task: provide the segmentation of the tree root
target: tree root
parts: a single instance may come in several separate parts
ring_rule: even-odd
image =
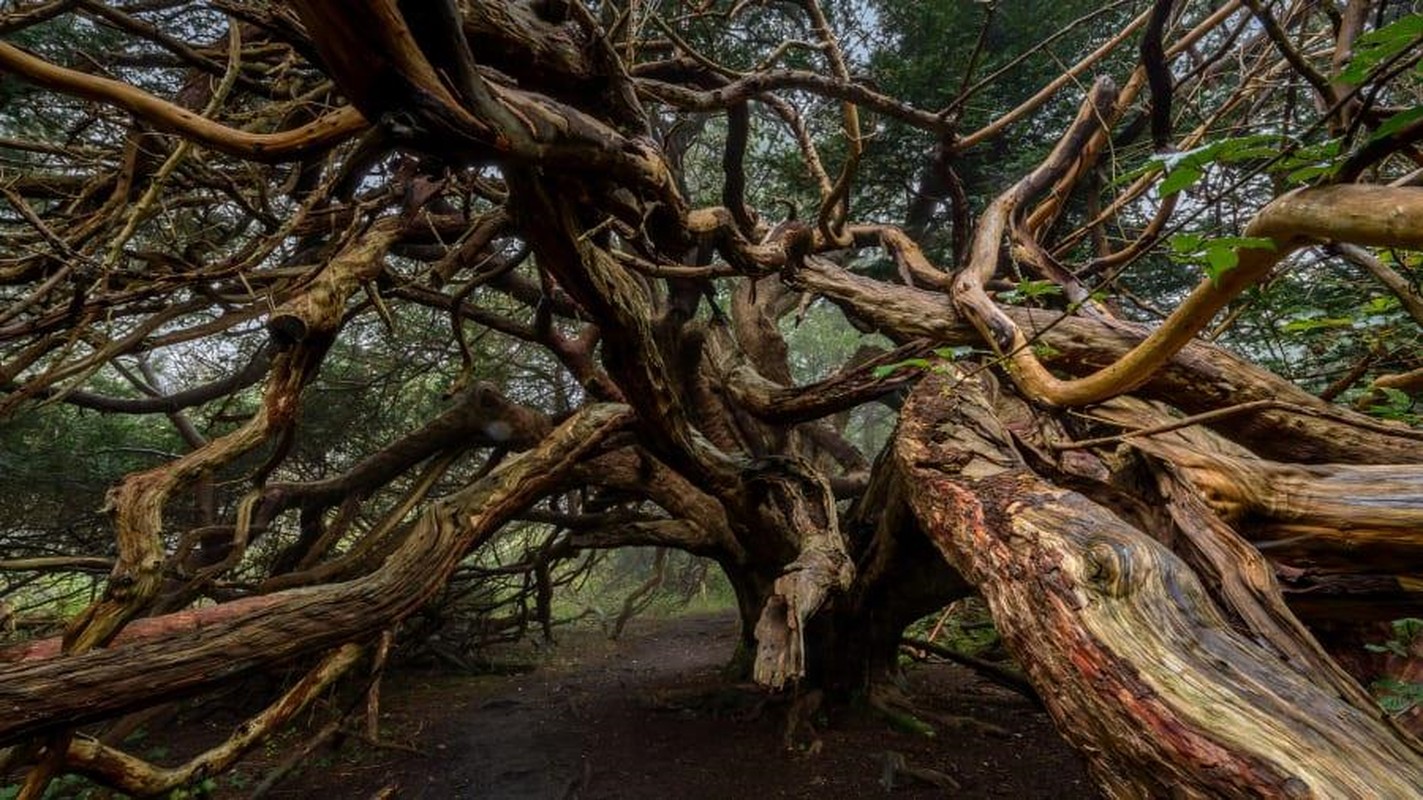
[[[818,689],[811,689],[802,692],[798,690],[792,699],[786,715],[786,724],[783,734],[783,746],[787,752],[803,752],[807,755],[816,755],[822,750],[823,744],[813,723],[813,718],[823,704],[824,692]],[[809,736],[802,741],[798,735],[803,731]]]
[[[1012,734],[1002,727],[966,716],[943,714],[920,708],[899,689],[887,686],[872,687],[868,696],[868,705],[877,713],[883,716],[891,726],[898,730],[934,738],[940,729],[955,730],[971,730],[1005,738]]]
[[[903,786],[915,781],[931,785],[946,791],[956,791],[962,788],[961,784],[955,779],[947,774],[930,768],[911,766],[903,754],[893,751],[886,751],[881,754],[882,770],[880,782],[887,792],[892,791],[899,786]],[[903,782],[902,778],[909,778]]]
[[[991,661],[961,653],[925,640],[906,637],[900,640],[903,647],[948,660],[971,669],[983,677],[1001,686],[1014,690],[1041,708],[1041,700],[1029,681],[1017,671]]]

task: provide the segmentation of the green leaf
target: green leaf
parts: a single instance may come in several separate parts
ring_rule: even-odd
[[[876,367],[872,372],[872,376],[876,379],[882,379],[887,377],[902,369],[911,368],[924,369],[929,367],[930,363],[927,359],[921,358],[910,358],[902,361]]]
[[[1282,331],[1288,333],[1302,333],[1328,329],[1352,328],[1354,324],[1354,319],[1346,317],[1311,317],[1295,319],[1285,323],[1281,327]]]
[[[1418,106],[1395,114],[1381,124],[1372,134],[1369,141],[1376,141],[1387,137],[1409,126],[1415,122],[1423,118],[1423,106]]]
[[[1361,84],[1375,67],[1404,51],[1423,36],[1423,14],[1409,14],[1386,26],[1359,37],[1354,44],[1354,54],[1349,64],[1340,74],[1340,79],[1351,84]]]
[[[1239,257],[1238,251],[1242,249],[1264,249],[1273,250],[1275,246],[1273,240],[1266,237],[1228,237],[1208,238],[1194,234],[1179,234],[1171,238],[1172,258],[1180,262],[1201,264],[1212,281],[1217,283],[1221,276],[1238,265]]]
[[[1213,246],[1206,250],[1206,272],[1213,282],[1218,282],[1220,277],[1237,266],[1239,260],[1238,255],[1233,247],[1225,246],[1226,247]]]
[[[1203,177],[1203,171],[1193,166],[1183,164],[1171,170],[1159,185],[1158,190],[1161,197],[1168,197],[1193,185]]]
[[[1215,163],[1231,163],[1272,158],[1280,154],[1281,138],[1278,134],[1253,134],[1245,136],[1220,139],[1186,151],[1151,154],[1144,166],[1128,172],[1117,179],[1117,183],[1135,179],[1158,170],[1164,170],[1167,174],[1159,188],[1162,197],[1168,196],[1192,185],[1203,177],[1208,166]]]
[[[1400,715],[1410,710],[1415,704],[1406,697],[1398,694],[1386,694],[1379,697],[1378,702],[1380,706],[1384,711],[1393,716]]]
[[[1274,241],[1268,237],[1227,236],[1212,239],[1207,242],[1207,247],[1228,247],[1240,249],[1252,249],[1275,250]]]
[[[959,360],[975,352],[975,348],[965,345],[958,346],[937,348],[932,351],[936,356],[950,362]]]
[[[1170,237],[1170,247],[1175,254],[1182,255],[1196,253],[1200,251],[1204,242],[1206,241],[1206,237],[1196,234],[1178,234]]]
[[[1393,621],[1392,626],[1395,638],[1402,641],[1411,642],[1416,639],[1423,636],[1423,619],[1409,617],[1411,618],[1403,618]]]
[[[1025,298],[1033,299],[1038,297],[1061,294],[1063,289],[1055,283],[1047,280],[1027,280],[1018,283],[1016,288]]]
[[[1386,387],[1381,389],[1388,400],[1390,405],[1398,407],[1406,407],[1411,405],[1411,397],[1404,391],[1396,388]]]
[[[1280,136],[1273,134],[1254,134],[1246,136],[1234,137],[1220,140],[1210,146],[1214,150],[1212,160],[1223,163],[1230,163],[1274,157],[1280,152]]]
[[[1287,184],[1298,185],[1310,182],[1318,178],[1331,176],[1337,169],[1340,162],[1342,139],[1335,138],[1321,142],[1300,147],[1295,149],[1270,167],[1270,172],[1274,174],[1285,174]]]
[[[1401,301],[1395,296],[1390,295],[1388,296],[1376,296],[1371,298],[1360,308],[1364,313],[1377,314],[1385,313],[1401,309]],[[1423,624],[1422,620],[1419,624]]]
[[[1318,178],[1332,176],[1339,164],[1317,164],[1308,166],[1289,172],[1285,179],[1288,184],[1295,185],[1300,185],[1311,182]]]

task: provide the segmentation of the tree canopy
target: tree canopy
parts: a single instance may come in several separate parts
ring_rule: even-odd
[[[1053,718],[1111,797],[1407,797],[1423,785],[1423,745],[1332,656],[1339,629],[1420,616],[1423,557],[1422,387],[1423,177],[1423,17],[1389,0],[1063,3],[875,0],[620,2],[429,0],[27,0],[0,14],[0,481],[0,621],[14,640],[0,655],[0,764],[27,768],[21,798],[40,797],[56,775],[75,771],[131,794],[158,794],[227,768],[343,676],[378,675],[396,626],[473,614],[486,634],[513,635],[552,625],[551,599],[603,551],[649,546],[710,559],[726,575],[742,622],[741,670],[769,689],[816,699],[860,692],[890,708],[904,627],[955,598],[978,592]],[[142,710],[286,664],[311,670],[224,743],[177,767],[152,764],[91,733]]]

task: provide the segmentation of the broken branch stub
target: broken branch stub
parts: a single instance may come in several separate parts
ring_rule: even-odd
[[[753,499],[763,514],[770,515],[781,528],[801,533],[799,554],[775,581],[754,632],[758,645],[753,671],[756,682],[778,690],[806,675],[805,628],[808,620],[834,595],[849,588],[855,572],[839,529],[833,496],[826,478],[801,459],[762,459],[752,466],[754,473],[747,480]]]

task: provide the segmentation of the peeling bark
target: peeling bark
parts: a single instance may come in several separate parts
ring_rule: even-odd
[[[833,497],[826,481],[804,465],[791,462],[774,462],[755,466],[757,473],[750,481],[750,490],[762,497],[761,504],[783,515],[777,529],[799,532],[799,554],[776,579],[754,630],[758,646],[753,675],[758,683],[778,689],[806,675],[806,624],[830,597],[849,588],[855,572],[839,530]]]
[[[40,732],[101,719],[165,699],[201,691],[257,669],[378,633],[422,606],[443,585],[464,554],[529,503],[558,484],[572,466],[608,436],[628,424],[625,406],[591,405],[556,429],[535,449],[510,459],[488,476],[428,507],[402,545],[380,569],[362,578],[335,585],[288,590],[135,623],[109,647],[73,655],[56,655],[59,642],[51,640],[0,653],[0,746]]]
[[[1078,278],[1144,253],[1173,221],[1173,197],[1131,242],[1076,271],[1057,262],[1160,179],[1092,190],[1082,229],[1047,242],[1057,220],[1073,220],[1085,179],[1149,80],[1155,146],[1196,147],[1205,129],[1171,142],[1169,99],[1234,52],[1259,60],[1219,109],[1256,108],[1286,67],[1332,93],[1279,29],[1265,31],[1284,61],[1204,41],[1233,41],[1237,3],[1191,12],[1161,0],[980,131],[959,131],[965,101],[997,76],[970,82],[942,113],[912,107],[852,76],[820,4],[802,3],[825,72],[780,68],[781,47],[752,69],[722,65],[677,37],[719,14],[731,19],[765,4],[689,4],[672,25],[651,6],[530,1],[296,0],[283,5],[220,2],[235,42],[226,71],[207,49],[143,26],[126,53],[156,53],[195,70],[173,101],[0,44],[0,66],[33,85],[128,112],[138,121],[112,150],[84,130],[118,117],[92,115],[63,143],[14,141],[60,167],[3,186],[19,254],[0,276],[16,303],[0,312],[0,415],[38,397],[122,413],[166,412],[228,397],[268,375],[260,408],[234,431],[205,440],[188,418],[173,418],[193,452],[125,477],[110,494],[118,558],[8,558],[0,569],[113,569],[104,592],[64,637],[0,651],[0,743],[47,735],[48,754],[26,780],[29,798],[66,766],[139,792],[157,792],[232,760],[354,661],[357,648],[437,594],[464,555],[514,518],[560,528],[528,563],[546,633],[552,560],[584,548],[653,544],[713,557],[729,574],[743,623],[743,664],[764,685],[798,690],[797,716],[832,691],[884,688],[904,624],[976,584],[1057,721],[1113,796],[1403,797],[1423,785],[1416,742],[1396,731],[1291,613],[1284,598],[1324,619],[1418,607],[1423,433],[1335,407],[1194,335],[1295,249],[1332,239],[1376,246],[1423,246],[1423,189],[1354,184],[1309,187],[1267,202],[1244,231],[1275,245],[1240,249],[1238,266],[1201,284],[1156,328],[1111,319]],[[394,318],[383,296],[447,315],[463,366],[453,406],[324,480],[266,482],[287,456],[305,389],[350,319]],[[988,205],[957,275],[918,248],[930,203],[915,203],[909,225],[851,224],[848,199],[865,144],[858,107],[932,135],[940,144],[925,187],[954,196],[955,244],[966,244],[970,198],[949,167],[1038,109],[1065,102],[1067,88],[1145,27],[1144,58],[1119,95],[1099,79],[1049,158]],[[73,736],[74,727],[326,652],[328,660],[247,730],[188,764],[166,770]],[[75,390],[113,360],[229,332],[266,315],[272,359],[186,392],[134,401]],[[859,330],[882,332],[902,346],[807,386],[795,386],[782,321],[819,296],[833,300]],[[758,105],[787,125],[818,193],[815,221],[747,206],[751,127]],[[479,383],[469,325],[542,349],[568,372],[549,380],[556,398],[536,410]],[[893,447],[873,464],[827,418],[918,382]],[[301,532],[243,599],[171,614],[229,575],[254,537],[284,530],[295,507]],[[1001,396],[946,364],[877,378],[877,368],[953,345],[990,346],[1019,394]],[[718,113],[725,124],[719,207],[689,209],[684,145]],[[1003,281],[1005,238],[1014,259],[1059,285],[1073,313],[1007,306],[988,292]],[[0,20],[7,33],[71,13],[99,14],[125,43],[145,12],[57,2]],[[839,102],[842,162],[828,172],[808,117],[783,91]],[[274,450],[228,521],[213,473],[268,443]],[[1363,146],[1342,166],[1352,179],[1417,137],[1417,124]],[[841,254],[881,248],[904,287],[850,273]],[[460,457],[488,447],[478,478],[442,500],[426,501]],[[1420,315],[1402,275],[1352,244],[1338,246]],[[186,211],[221,203],[238,242],[202,241]],[[1329,79],[1336,82],[1371,4],[1347,4]],[[1090,423],[1051,412],[1131,391],[1169,407],[1120,398]],[[200,488],[200,526],[169,532],[180,491]],[[1135,429],[1083,443],[1067,435],[1107,418]],[[1189,427],[1154,431],[1178,411],[1198,414],[1229,442]],[[1375,387],[1417,388],[1420,372],[1406,360]],[[207,118],[188,109],[235,87],[240,96]],[[375,525],[347,549],[353,520],[375,515]],[[1373,126],[1368,109],[1348,106],[1333,116]],[[300,159],[285,176],[251,163]],[[892,694],[871,690],[871,701],[898,714]],[[1203,69],[1179,70],[1186,51]]]
[[[1086,756],[1098,781],[1113,797],[1407,797],[1423,784],[1423,758],[1383,721],[1381,711],[1361,709],[1278,659],[1274,652],[1233,629],[1189,567],[1158,543],[1080,495],[1051,487],[1026,469],[994,415],[979,381],[968,378],[953,388],[937,377],[925,380],[909,398],[895,443],[896,458],[909,476],[911,505],[938,548],[985,596],[1007,644],[1025,668],[1065,737]]]

